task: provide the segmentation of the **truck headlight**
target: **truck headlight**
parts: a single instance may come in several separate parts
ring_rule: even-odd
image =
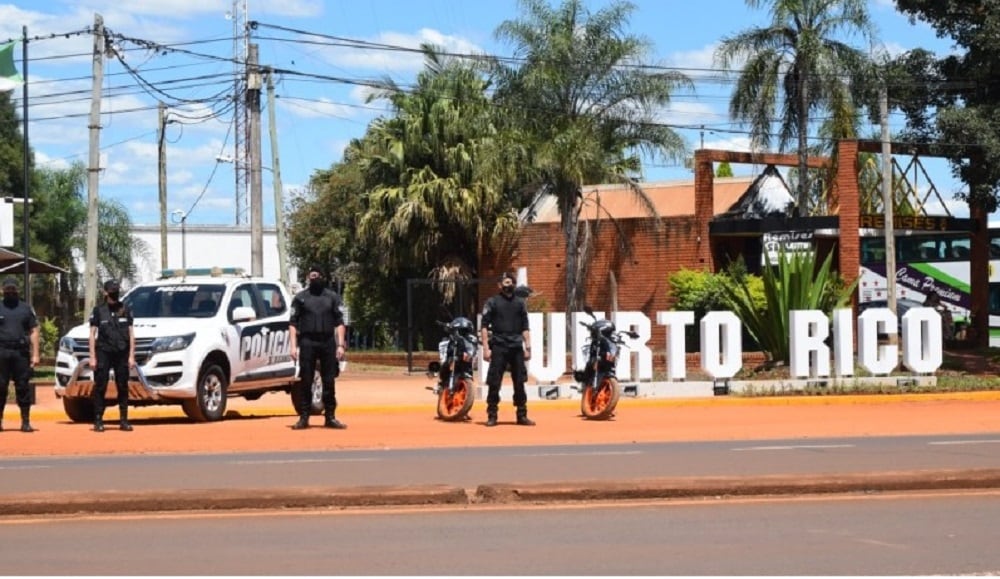
[[[63,336],[65,337],[60,338],[58,346],[59,351],[70,354],[74,352],[75,340],[67,336]]]
[[[185,335],[164,337],[158,338],[153,341],[151,345],[152,353],[157,353],[182,350],[188,347],[195,337],[195,333],[191,333]]]

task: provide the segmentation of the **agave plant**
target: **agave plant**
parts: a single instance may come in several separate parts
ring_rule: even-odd
[[[843,307],[849,300],[857,282],[845,287],[839,284],[837,274],[831,271],[833,252],[829,253],[819,268],[815,267],[817,259],[815,251],[788,253],[780,249],[776,265],[765,254],[765,265],[762,274],[767,307],[764,311],[755,306],[748,285],[735,278],[733,283],[725,285],[725,290],[735,312],[743,322],[745,327],[768,356],[772,364],[778,363],[789,364],[790,312],[794,310],[821,310],[829,315],[835,309]]]

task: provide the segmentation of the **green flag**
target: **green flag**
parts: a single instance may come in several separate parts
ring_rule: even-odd
[[[13,51],[15,43],[12,41],[0,46],[0,92],[10,91],[16,88],[22,84],[23,80],[14,63],[14,55]]]

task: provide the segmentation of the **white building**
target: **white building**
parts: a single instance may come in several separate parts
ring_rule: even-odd
[[[179,225],[172,225],[167,227],[167,269],[222,267],[241,267],[249,274],[251,270],[251,242],[249,225],[189,225],[185,226],[183,233]],[[158,279],[161,271],[161,241],[159,225],[133,225],[132,234],[143,242],[144,247],[137,247],[133,249],[134,260],[138,270],[137,283]],[[276,229],[265,227],[263,231],[263,278],[280,279],[279,270]],[[289,282],[293,284],[299,280],[297,269],[289,266]]]

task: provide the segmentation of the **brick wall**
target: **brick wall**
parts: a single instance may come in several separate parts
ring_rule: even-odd
[[[612,287],[617,284],[617,311],[642,311],[655,323],[655,312],[669,310],[667,275],[683,268],[692,269],[704,268],[699,258],[698,226],[694,216],[676,218],[663,222],[663,226],[658,232],[650,219],[620,219],[616,225],[607,220],[601,221],[594,232],[594,244],[585,291],[586,303],[596,310],[613,310],[615,296]],[[565,245],[560,225],[556,223],[527,224],[509,256],[486,256],[481,265],[481,277],[494,279],[505,269],[527,268],[528,283],[536,293],[529,301],[531,311],[565,311]],[[665,348],[665,332],[653,332],[653,350]],[[480,289],[480,305],[496,291],[496,287],[486,284]]]

